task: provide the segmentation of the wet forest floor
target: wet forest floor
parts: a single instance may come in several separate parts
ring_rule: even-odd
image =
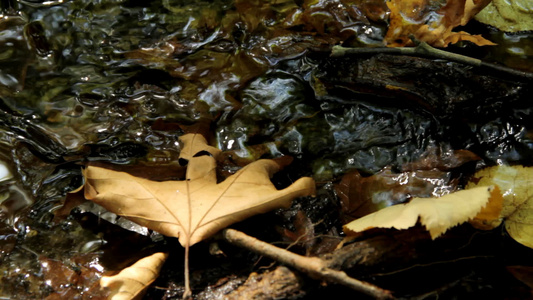
[[[175,238],[167,237],[125,220],[88,201],[74,208],[64,206],[67,194],[83,185],[82,167],[99,164],[157,181],[184,179],[185,168],[179,158],[182,145],[179,139],[193,126],[205,126],[208,143],[222,151],[217,160],[217,177],[220,182],[255,160],[291,157],[292,162],[273,176],[272,183],[281,190],[305,175],[316,181],[316,196],[295,198],[291,206],[251,217],[230,227],[257,239],[304,256],[323,258],[331,267],[392,292],[395,297],[411,299],[452,299],[474,298],[523,299],[531,297],[532,251],[511,238],[503,225],[486,232],[466,224],[455,227],[434,241],[421,225],[407,230],[373,229],[348,242],[342,226],[373,211],[417,197],[441,196],[462,189],[476,171],[493,165],[533,165],[532,101],[533,43],[531,31],[508,34],[473,20],[463,29],[496,42],[497,46],[477,46],[466,41],[446,48],[447,52],[486,62],[481,66],[426,55],[394,53],[382,47],[390,13],[385,1],[135,1],[1,1],[0,36],[0,158],[0,299],[105,299],[109,291],[100,288],[99,279],[127,267],[142,257],[161,251],[171,253],[158,278],[147,290],[146,299],[180,299],[184,292],[184,249]],[[326,282],[229,242],[220,234],[190,247],[190,274],[193,299],[309,299],[331,297],[366,297],[346,287]],[[334,45],[370,50],[331,56]]]

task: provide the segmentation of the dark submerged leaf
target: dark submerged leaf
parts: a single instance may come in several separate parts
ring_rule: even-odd
[[[479,166],[508,162],[530,164],[533,154],[531,119],[531,85],[488,74],[484,70],[431,59],[382,55],[336,58],[328,58],[331,45],[360,46],[380,46],[386,30],[387,11],[385,1],[107,1],[73,1],[2,1],[2,10],[11,20],[2,19],[2,83],[0,87],[0,147],[3,159],[10,160],[18,187],[25,190],[33,206],[18,210],[2,226],[2,270],[12,275],[2,278],[2,289],[30,298],[42,298],[53,292],[44,286],[40,267],[28,249],[68,266],[72,249],[80,245],[94,245],[88,249],[112,262],[120,251],[113,252],[99,243],[115,241],[125,233],[121,230],[101,236],[97,233],[112,226],[100,220],[103,226],[95,228],[75,217],[53,225],[51,212],[59,207],[66,192],[80,185],[80,175],[75,163],[86,159],[136,165],[117,168],[135,168],[148,176],[173,177],[175,173],[158,172],[158,168],[181,170],[175,163],[179,155],[178,136],[186,131],[182,125],[190,125],[205,117],[212,120],[213,141],[231,157],[223,161],[227,176],[256,157],[294,156],[294,162],[273,179],[281,187],[304,175],[312,175],[321,183],[317,198],[297,202],[292,209],[253,220],[241,226],[267,241],[276,242],[282,238],[264,223],[289,227],[297,210],[302,210],[315,226],[315,235],[335,236],[340,227],[339,204],[330,181],[339,182],[347,172],[356,168],[365,179],[374,174],[390,179],[402,174],[421,174],[434,167],[459,180],[475,168],[470,154],[449,160],[428,155],[428,149],[441,149],[441,154],[467,149],[479,157]],[[501,46],[488,49],[457,47],[456,51],[527,70],[531,70],[530,33],[511,35],[490,31],[484,33]],[[237,268],[246,277],[258,258],[236,249],[225,249],[228,259],[210,257],[199,248],[195,258],[198,276],[215,283],[217,274],[232,274]],[[174,269],[181,269],[181,258],[168,267],[159,286],[177,287],[181,282]],[[408,294],[413,286],[396,281],[399,290]],[[485,270],[474,264],[474,286],[481,287],[475,276]],[[25,207],[20,199],[10,194],[13,207]],[[400,254],[427,249],[416,244]],[[434,286],[448,283],[431,276]],[[378,245],[385,247],[397,245],[388,240]],[[179,287],[166,293],[179,297]],[[470,264],[461,273],[473,271]],[[311,291],[328,291],[316,286]],[[502,284],[493,281],[496,290]],[[160,290],[151,292],[161,297]]]

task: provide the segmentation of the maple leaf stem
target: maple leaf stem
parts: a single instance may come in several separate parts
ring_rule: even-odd
[[[288,265],[308,274],[314,278],[324,280],[333,283],[345,285],[350,288],[378,299],[394,299],[390,291],[380,288],[372,284],[358,280],[348,276],[345,272],[333,269],[328,267],[325,261],[317,257],[305,257],[277,247],[247,235],[239,231],[232,229],[224,229],[222,233],[223,238],[230,243],[255,252],[273,259],[281,263]]]
[[[182,297],[184,299],[188,299],[192,296],[192,292],[190,288],[189,268],[189,249],[190,247],[188,242],[185,246],[184,265],[184,273],[185,289],[184,293]]]

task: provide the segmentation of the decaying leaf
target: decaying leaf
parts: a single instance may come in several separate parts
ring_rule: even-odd
[[[63,205],[54,211],[54,223],[64,219],[70,215],[72,209],[80,205],[86,201],[83,195],[83,184],[80,187],[72,191],[67,194]]]
[[[491,198],[488,204],[471,220],[469,222],[472,226],[478,229],[486,230],[490,230],[498,227],[501,222],[501,215],[504,201],[502,193],[499,186],[495,185],[493,193],[491,194]]]
[[[426,197],[443,195],[453,191],[456,187],[456,183],[452,182],[450,173],[437,170],[438,169],[426,170],[419,170],[412,172],[393,173],[390,167],[386,168],[369,177],[362,177],[357,170],[352,171],[344,175],[340,183],[335,186],[335,190],[340,199],[341,209],[341,216],[344,222],[348,222],[354,219],[359,218],[389,206],[405,202],[411,197]]]
[[[501,190],[503,197],[503,207],[500,218],[498,219],[498,225],[503,219],[505,222],[505,228],[512,238],[524,245],[533,248],[533,167],[511,166],[496,166],[483,169],[476,173],[467,188],[480,185],[497,185]]]
[[[190,246],[226,227],[231,224],[256,214],[263,213],[279,207],[287,207],[295,197],[312,195],[315,190],[314,180],[307,177],[298,180],[284,190],[277,190],[270,180],[270,176],[279,170],[279,165],[273,160],[258,160],[246,166],[222,182],[217,183],[215,157],[219,153],[218,149],[208,146],[206,141],[201,135],[187,134],[179,139],[184,143],[180,157],[188,161],[186,176],[186,180],[158,182],[136,177],[123,172],[119,172],[97,167],[90,166],[83,172],[86,178],[85,197],[103,206],[108,210],[165,235],[179,238],[181,245]],[[207,151],[212,155],[199,155]]]
[[[291,245],[300,245],[306,250],[306,254],[308,255],[312,246],[316,243],[314,225],[311,221],[306,215],[303,211],[299,210],[296,215],[293,223],[296,230],[292,231],[286,228],[280,230],[283,237],[287,240],[291,242]]]
[[[512,32],[525,31],[529,31],[533,30],[533,1],[529,0],[494,0],[483,9],[480,13],[476,15],[475,19],[481,22],[495,27],[503,31]]]
[[[46,300],[65,299],[80,299],[80,292],[86,295],[90,295],[91,299],[98,300],[102,300],[107,299],[108,292],[100,288],[99,281],[101,277],[101,271],[97,268],[91,267],[89,263],[80,263],[80,260],[87,259],[91,255],[82,255],[69,262],[65,262],[49,258],[44,256],[40,256],[39,260],[41,267],[42,274],[47,285],[52,291],[46,298]],[[94,259],[89,260],[94,264]]]
[[[129,267],[124,269],[114,276],[105,276],[100,279],[100,283],[101,287],[108,288],[111,292],[108,299],[113,300],[122,300],[141,299],[149,285],[157,278],[162,267],[168,256],[167,253],[158,252],[141,259]]]
[[[508,266],[506,269],[517,279],[526,284],[529,288],[533,289],[533,267],[529,266]]]
[[[412,45],[411,36],[419,41],[424,42],[436,47],[445,47],[452,43],[456,43],[460,41],[469,41],[481,46],[495,44],[478,35],[471,35],[465,31],[455,32],[452,31],[455,27],[468,24],[466,23],[488,4],[492,0],[450,0],[446,1],[424,0],[392,0],[386,3],[390,10],[390,24],[385,39],[387,46],[396,47]]]
[[[480,160],[481,158],[472,152],[464,149],[455,150],[449,149],[441,149],[443,147],[429,146],[425,152],[415,161],[403,164],[401,167],[402,171],[432,170],[449,171],[459,167],[467,163]]]
[[[489,187],[483,186],[467,190],[463,190],[437,198],[415,198],[406,204],[400,204],[388,207],[374,213],[353,221],[343,227],[347,233],[355,233],[374,228],[385,228],[406,229],[414,226],[418,221],[425,226],[434,240],[449,229],[455,226],[468,221],[483,213],[483,208],[487,206],[490,201],[499,201],[499,190]]]

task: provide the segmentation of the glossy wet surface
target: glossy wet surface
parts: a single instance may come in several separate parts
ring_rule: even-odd
[[[28,298],[98,294],[95,282],[104,269],[117,269],[164,242],[153,244],[149,238],[132,234],[122,241],[116,240],[125,233],[79,209],[64,220],[53,222],[53,214],[61,205],[66,193],[82,185],[80,166],[86,160],[173,170],[180,150],[178,140],[184,127],[203,119],[211,119],[212,144],[229,153],[222,169],[229,174],[247,162],[260,157],[294,156],[293,166],[274,178],[280,187],[300,176],[313,176],[319,183],[319,198],[297,204],[312,220],[327,219],[317,230],[325,233],[341,226],[339,204],[332,187],[346,172],[356,169],[365,176],[379,173],[386,167],[397,173],[425,168],[418,161],[433,154],[433,161],[445,160],[458,150],[467,149],[478,157],[442,169],[440,188],[451,189],[478,166],[505,163],[531,165],[533,150],[531,83],[486,74],[476,68],[419,58],[379,55],[329,59],[330,47],[341,42],[348,46],[379,46],[386,29],[387,10],[382,1],[176,1],[3,1],[0,22],[0,251],[0,296]],[[466,46],[454,50],[525,71],[533,71],[531,33],[503,34],[479,26],[481,31],[501,45],[489,49]],[[296,214],[294,210],[279,214],[280,224],[289,224]],[[160,179],[180,177],[174,173],[161,175]],[[132,256],[129,244],[141,250]]]

